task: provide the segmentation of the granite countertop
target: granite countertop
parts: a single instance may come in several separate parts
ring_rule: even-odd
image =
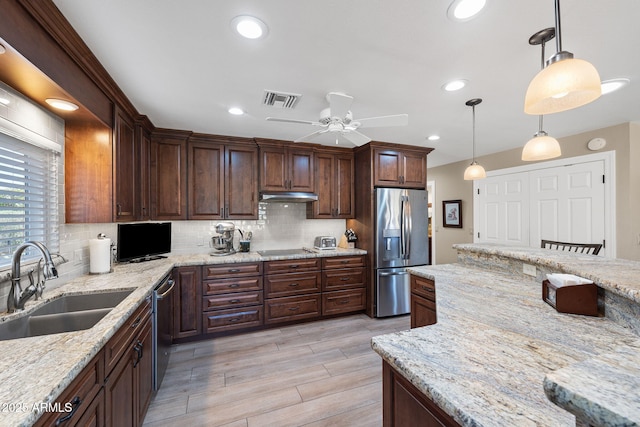
[[[78,294],[132,289],[132,293],[93,327],[87,330],[10,340],[0,341],[0,426],[31,426],[40,416],[39,410],[33,407],[42,403],[53,402],[100,350],[133,312],[152,293],[154,288],[174,267],[198,265],[268,261],[270,260],[357,255],[367,254],[361,249],[338,249],[304,253],[291,256],[275,256],[265,257],[253,252],[214,257],[208,254],[178,255],[147,262],[115,265],[112,273],[97,275],[83,275],[52,291],[44,291],[44,300],[27,302],[24,312],[10,314],[0,313],[0,323],[27,314],[43,303],[65,294]]]
[[[632,398],[625,394],[625,389],[637,390],[640,386],[637,370],[639,355],[629,354],[627,349],[639,347],[640,340],[637,335],[606,318],[560,314],[541,300],[541,284],[531,278],[470,266],[450,264],[410,268],[411,273],[435,280],[438,324],[372,338],[372,347],[390,364],[460,424],[468,426],[512,426],[516,425],[561,426],[575,426],[575,416],[549,401],[543,387],[545,376],[559,381],[564,369],[580,369],[580,378],[611,390],[611,399],[628,408],[629,415],[636,423],[640,423],[640,406],[637,395]],[[630,363],[636,370],[629,368],[629,376],[617,375],[612,380],[604,366],[608,363],[609,369],[618,370]],[[631,362],[615,355],[627,354]],[[571,380],[575,371],[569,371],[567,377]]]

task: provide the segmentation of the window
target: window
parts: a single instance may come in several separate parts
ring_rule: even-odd
[[[19,245],[29,240],[43,242],[52,253],[59,251],[58,221],[58,177],[61,147],[56,143],[0,117],[0,266],[10,265],[12,254]],[[22,260],[35,259],[40,257],[39,252],[28,249],[23,253]]]

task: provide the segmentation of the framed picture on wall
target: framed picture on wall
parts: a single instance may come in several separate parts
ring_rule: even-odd
[[[461,208],[462,200],[449,200],[447,201],[443,201],[443,227],[462,228],[462,215]]]

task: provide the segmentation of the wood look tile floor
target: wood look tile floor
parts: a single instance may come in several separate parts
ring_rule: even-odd
[[[174,346],[167,371],[161,388],[152,400],[144,422],[144,427],[173,426],[277,427],[298,426],[378,427],[382,425],[382,360],[370,347],[370,337],[410,328],[409,315],[383,319],[372,319],[363,314],[339,318],[319,321]]]

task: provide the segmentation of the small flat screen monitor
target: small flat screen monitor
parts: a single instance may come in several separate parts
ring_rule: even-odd
[[[160,255],[171,252],[171,222],[163,223],[146,223],[118,224],[117,257],[117,262],[135,262],[164,258]]]

